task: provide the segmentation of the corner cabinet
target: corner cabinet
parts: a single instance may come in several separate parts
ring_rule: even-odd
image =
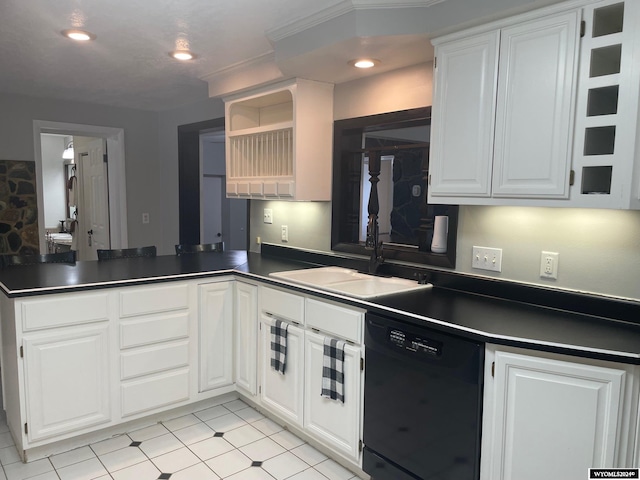
[[[329,201],[331,197],[331,175],[333,120],[333,84],[301,79],[296,79],[256,90],[248,94],[225,98],[226,152],[226,188],[228,197],[313,201]]]
[[[199,391],[202,392],[233,384],[233,307],[234,281],[221,281],[198,285],[199,307],[200,376],[199,383]]]
[[[568,198],[572,126],[577,78],[580,11],[572,11],[535,18],[535,13],[512,19],[513,24],[492,29],[488,26],[434,41],[436,58],[429,189],[429,203],[496,204],[492,199],[504,197],[527,198]]]
[[[257,353],[258,345],[257,341],[258,323],[258,309],[257,304],[258,286],[236,281],[235,311],[235,370],[236,386],[254,397],[257,393]]]
[[[633,431],[637,410],[638,379],[635,366],[554,354],[536,353],[529,351],[488,345],[486,359],[481,476],[481,480],[530,480],[542,478],[561,478],[569,480],[581,480],[587,477],[588,468],[630,467],[633,460]]]

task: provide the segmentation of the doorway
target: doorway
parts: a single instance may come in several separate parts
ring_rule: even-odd
[[[41,133],[42,184],[44,211],[44,229],[46,233],[46,243],[47,253],[56,253],[76,249],[78,260],[97,260],[97,248],[110,248],[109,202],[107,177],[108,167],[106,152],[106,141],[100,138]]]
[[[127,236],[126,191],[124,161],[124,129],[117,128],[34,120],[34,152],[36,167],[38,214],[38,224],[42,226],[46,225],[44,217],[45,213],[44,203],[42,143],[42,134],[56,134],[68,136],[91,137],[99,139],[108,153],[108,167],[106,176],[103,180],[106,184],[106,201],[108,208],[104,222],[108,222],[109,228],[107,235],[110,248],[127,248],[128,244]],[[40,252],[47,253],[46,229],[41,226],[39,230]]]
[[[213,243],[224,240],[226,250],[246,250],[248,244],[249,200],[233,199],[226,198],[225,139],[224,118],[178,126],[179,174],[179,218],[180,232],[179,243],[184,244]]]

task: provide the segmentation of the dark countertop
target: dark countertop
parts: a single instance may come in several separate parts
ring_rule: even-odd
[[[337,256],[320,258],[311,256],[303,261],[297,258],[279,256],[274,257],[240,251],[229,251],[222,253],[215,253],[116,260],[105,262],[78,262],[74,265],[49,264],[45,265],[10,267],[0,272],[0,286],[7,297],[11,298],[153,283],[163,281],[172,281],[232,274],[290,288],[298,292],[317,295],[408,322],[487,342],[635,364],[640,364],[640,324],[558,308],[441,287],[434,281],[434,288],[387,296],[365,301],[289,283],[269,276],[270,273],[327,264],[355,267],[353,261]],[[615,309],[616,303],[611,301],[611,308]]]

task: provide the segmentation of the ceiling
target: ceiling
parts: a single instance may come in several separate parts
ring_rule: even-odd
[[[374,0],[2,0],[0,7],[0,92],[158,111],[171,109],[259,84],[297,76],[336,83],[342,83],[371,73],[357,71],[346,63],[356,56],[365,54],[383,61],[375,73],[429,61],[434,53],[428,38],[435,32],[544,3],[551,3],[555,0]],[[93,42],[76,43],[61,35],[61,30],[81,27],[98,36]],[[199,57],[189,62],[177,62],[167,53],[187,47]],[[452,15],[462,4],[468,7]]]

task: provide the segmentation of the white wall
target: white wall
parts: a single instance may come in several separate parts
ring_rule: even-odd
[[[171,254],[175,252],[175,244],[179,244],[179,222],[178,143],[177,130],[178,126],[224,117],[224,105],[221,99],[206,99],[196,104],[182,108],[158,113],[158,148],[159,188],[162,193],[158,201],[158,207],[162,214],[161,230],[156,240],[159,254]]]
[[[640,212],[599,210],[520,207],[481,207],[461,206],[459,217],[456,271],[461,272],[559,288],[640,300]],[[334,94],[334,120],[431,105],[432,86],[431,64],[424,64],[335,86]],[[252,201],[251,216],[251,251],[259,251],[255,236],[260,236],[263,242],[283,244],[280,239],[280,224],[289,225],[289,246],[330,252],[331,202],[308,203],[264,201]],[[471,269],[471,250],[474,245],[503,248],[503,270],[499,275]],[[541,250],[559,252],[559,272],[557,280],[542,279],[538,276]],[[269,226],[262,223],[262,208],[273,208],[274,224]]]
[[[58,229],[60,225],[60,221],[67,219],[66,208],[66,184],[64,166],[65,161],[62,157],[62,153],[66,146],[64,137],[56,135],[48,135],[44,134],[41,139],[44,204],[44,216],[45,228]]]
[[[0,159],[34,161],[33,120],[40,120],[121,128],[125,130],[125,158],[129,246],[138,246],[154,244],[161,237],[161,205],[168,202],[177,203],[177,194],[167,201],[159,179],[161,166],[158,150],[158,114],[154,112],[96,105],[85,103],[6,94],[0,93]],[[141,212],[149,212],[152,221],[144,226],[141,221]]]

